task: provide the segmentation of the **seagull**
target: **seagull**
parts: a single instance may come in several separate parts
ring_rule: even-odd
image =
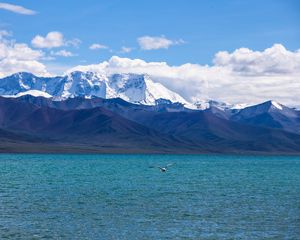
[[[167,164],[167,165],[163,167],[159,166],[151,166],[151,168],[157,168],[162,172],[166,172],[170,166],[174,165],[174,163],[170,163],[172,164]]]

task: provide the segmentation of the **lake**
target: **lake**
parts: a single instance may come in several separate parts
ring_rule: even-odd
[[[2,154],[0,158],[0,239],[154,239],[300,239],[300,157],[262,156],[196,155],[56,155]],[[165,174],[156,169],[149,166],[163,166],[170,163],[175,163]]]

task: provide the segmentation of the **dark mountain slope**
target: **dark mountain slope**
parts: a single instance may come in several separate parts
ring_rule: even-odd
[[[224,151],[228,150],[235,151],[285,151],[289,149],[292,151],[300,151],[300,135],[289,133],[281,130],[265,128],[247,125],[220,118],[208,111],[170,113],[169,112],[143,115],[143,118],[135,119],[139,122],[162,133],[171,134],[176,137],[198,144],[209,145],[217,151]]]
[[[129,148],[144,148],[144,150],[151,149],[155,152],[154,146],[158,149],[165,148],[167,152],[169,148],[176,147],[179,143],[173,139],[163,134],[160,134],[153,130],[124,118],[116,114],[105,109],[99,108],[66,111],[47,107],[39,107],[23,102],[19,103],[16,99],[1,99],[0,117],[1,115],[0,127],[6,131],[12,132],[16,134],[26,134],[36,138],[48,139],[52,142],[84,144],[88,145],[91,144],[102,146]],[[11,107],[13,107],[13,111],[9,112]]]
[[[277,103],[273,101],[268,101],[261,104],[256,105],[248,107],[239,111],[238,113],[233,115],[230,119],[234,121],[251,125],[280,129],[294,133],[300,134],[300,112]]]
[[[74,98],[65,101],[57,102],[42,98],[35,98],[26,96],[21,98],[0,98],[0,127],[4,132],[0,134],[10,142],[14,138],[18,143],[19,139],[13,136],[29,136],[33,139],[41,139],[35,142],[41,143],[45,149],[55,149],[55,145],[61,151],[65,148],[75,152],[79,149],[84,152],[145,152],[176,153],[238,153],[300,153],[300,135],[287,132],[280,129],[274,129],[242,123],[225,119],[222,115],[216,115],[210,110],[202,111],[180,110],[181,106],[172,105],[148,106],[131,104],[119,99],[103,99],[99,98],[91,99]],[[15,135],[9,136],[8,132]],[[28,141],[30,146],[32,141]]]

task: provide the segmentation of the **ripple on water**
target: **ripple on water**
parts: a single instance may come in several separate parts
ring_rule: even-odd
[[[265,239],[297,239],[300,235],[300,157],[205,156],[147,155],[0,155],[0,238],[19,239]],[[148,166],[171,163],[176,163],[168,173],[162,173]]]

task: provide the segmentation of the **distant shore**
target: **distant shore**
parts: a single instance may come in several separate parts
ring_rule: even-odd
[[[0,154],[159,154],[182,155],[248,155],[271,156],[300,156],[300,150],[297,152],[279,152],[274,151],[270,152],[262,151],[218,151],[220,152],[209,151],[193,149],[174,149],[176,148],[164,149],[147,148],[143,149],[139,148],[104,147],[83,145],[75,145],[61,144],[57,145],[45,144],[24,144],[12,143],[8,144],[3,142],[0,146]]]

